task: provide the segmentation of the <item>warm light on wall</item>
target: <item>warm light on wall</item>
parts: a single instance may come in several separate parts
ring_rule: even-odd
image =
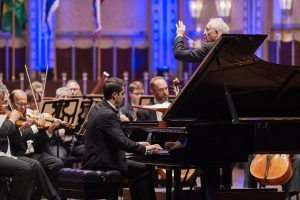
[[[192,18],[200,18],[201,16],[203,5],[203,0],[190,0],[189,3],[189,8],[190,14]]]
[[[280,8],[283,14],[283,15],[290,14],[292,10],[292,8],[293,0],[279,0]]]
[[[232,8],[231,0],[215,0],[215,4],[217,9],[218,15],[218,16],[223,18],[224,20],[228,20],[230,16],[231,6]]]

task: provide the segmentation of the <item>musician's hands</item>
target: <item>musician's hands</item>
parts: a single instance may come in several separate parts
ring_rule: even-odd
[[[120,120],[123,121],[129,121],[129,120],[124,114],[120,114]]]
[[[20,125],[20,129],[24,130],[25,129],[31,126],[32,124],[33,126],[33,120],[29,118],[24,122],[23,122],[21,126]]]
[[[160,145],[158,144],[154,144],[152,145],[146,146],[146,151],[149,152],[157,150],[161,150],[162,149]]]
[[[52,134],[54,130],[58,127],[59,127],[60,123],[61,125],[61,120],[59,119],[53,118],[53,123],[49,126],[48,130],[47,128],[48,133]]]
[[[177,148],[181,148],[182,146],[182,144],[178,141],[174,142],[165,142],[164,146],[166,147],[164,148],[171,150]]]
[[[66,130],[62,128],[60,129],[58,129],[58,136],[62,139],[64,139]]]
[[[184,36],[185,33],[186,27],[183,22],[184,21],[179,20],[177,24],[176,25],[176,32],[177,36],[185,37]]]
[[[151,144],[148,142],[137,142],[140,144],[144,146],[149,146]]]
[[[20,115],[18,111],[14,110],[12,111],[11,111],[10,115],[9,120],[13,121],[14,123],[19,119]]]

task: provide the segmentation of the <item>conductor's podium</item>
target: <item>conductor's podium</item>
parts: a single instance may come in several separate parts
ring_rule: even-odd
[[[98,171],[66,168],[62,168],[58,173],[58,182],[57,184],[59,192],[61,193],[62,199],[72,198],[79,199],[108,199],[106,198],[113,199],[118,199],[118,193],[122,186],[122,176],[120,172],[115,170],[96,170]]]

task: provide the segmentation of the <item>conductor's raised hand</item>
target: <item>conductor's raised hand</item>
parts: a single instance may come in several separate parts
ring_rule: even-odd
[[[183,22],[184,21],[179,20],[177,24],[176,25],[176,35],[179,36],[184,37],[185,33],[186,27]]]

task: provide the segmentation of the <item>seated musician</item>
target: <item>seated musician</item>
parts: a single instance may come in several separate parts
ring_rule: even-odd
[[[33,81],[32,84],[32,88],[34,92],[38,93],[41,98],[43,94],[44,87],[42,83],[38,81]],[[31,90],[30,86],[28,86],[28,90]]]
[[[122,129],[120,120],[118,114],[118,107],[122,104],[124,97],[124,81],[118,78],[109,78],[105,83],[103,88],[104,100],[101,102],[96,104],[92,107],[88,117],[85,139],[85,148],[83,160],[83,168],[86,169],[96,170],[101,169],[111,169],[120,171],[129,181],[129,187],[132,200],[151,200],[156,198],[151,175],[148,169],[144,164],[130,160],[127,160],[125,156],[125,152],[135,153],[139,155],[146,155],[148,151],[158,150],[162,148],[158,145],[150,145],[147,143],[138,143],[131,140],[126,137]]]
[[[124,114],[130,121],[136,121],[137,117],[136,115],[137,111],[137,108],[133,108],[132,105],[137,105],[139,104],[140,96],[144,95],[144,85],[142,82],[138,81],[135,81],[129,84],[129,90],[130,104],[127,105],[120,108],[120,114]]]
[[[27,96],[28,106],[28,108],[32,110],[33,111],[37,111],[37,105],[35,103],[35,98],[38,104],[39,103],[41,102],[41,98],[40,93],[34,90],[33,89],[34,95],[31,90],[26,90],[25,92]]]
[[[16,127],[15,124],[16,120],[20,115],[18,110],[14,110],[10,112],[10,120],[6,121],[2,126],[1,129],[4,136],[8,136],[9,142],[10,140],[11,154],[18,159],[13,158],[1,157],[0,159],[5,160],[5,163],[0,164],[1,173],[5,172],[4,175],[13,176],[19,177],[15,183],[13,179],[12,187],[12,191],[14,199],[40,199],[41,193],[45,195],[48,199],[58,200],[60,198],[57,193],[49,179],[41,163],[35,159],[30,158],[25,156],[25,154],[19,151],[27,149],[24,143],[29,135],[25,131],[21,135],[19,129],[27,129],[30,122],[29,121],[23,122],[20,127]],[[0,145],[2,151],[9,148],[8,145],[8,139],[4,146]],[[0,84],[0,95],[2,90],[8,93],[7,88],[5,91],[3,84]],[[0,102],[3,106],[3,99],[1,94]],[[35,191],[32,195],[32,192],[35,187]]]
[[[49,149],[50,154],[54,156],[57,156],[64,161],[65,161],[65,164],[68,164],[66,158],[71,155],[81,160],[83,155],[84,149],[84,145],[80,143],[78,143],[73,129],[60,128],[55,131],[56,134],[51,138]],[[69,88],[65,87],[61,87],[56,90],[56,98],[59,99],[67,99],[71,97],[71,91]]]
[[[11,147],[12,151],[15,155],[26,156],[35,160],[37,160],[44,169],[40,178],[41,183],[38,188],[40,193],[41,194],[37,193],[35,198],[39,199],[42,193],[49,198],[60,199],[56,191],[53,186],[53,184],[56,180],[58,170],[62,168],[64,165],[63,161],[47,153],[48,152],[47,148],[51,137],[54,131],[60,124],[58,119],[54,119],[54,123],[50,125],[47,129],[38,129],[37,125],[33,124],[33,120],[27,119],[20,128],[15,126],[14,129],[15,135],[21,135],[22,138],[18,137],[11,139]],[[11,106],[25,116],[28,103],[27,96],[25,92],[21,90],[13,90],[10,96]],[[42,126],[44,122],[43,119],[39,119],[37,124]],[[46,176],[45,171],[47,174]]]
[[[68,80],[68,81],[65,87],[69,88],[71,92],[71,96],[78,96],[82,95],[81,89],[79,83],[75,80]]]
[[[283,185],[282,186],[282,190],[286,192],[286,196],[285,199],[287,200],[291,200],[291,198],[292,194],[299,193],[300,193],[300,154],[296,154],[292,155],[292,164],[293,172],[292,176],[289,180],[288,182]],[[250,166],[252,161],[254,157],[254,155],[250,155],[248,161],[249,162],[245,164],[244,173],[244,187],[251,188],[257,188],[258,186],[258,184],[255,178],[250,172]]]
[[[26,162],[26,160],[21,157],[18,158],[11,155],[9,141],[9,137],[12,137],[11,127],[13,127],[15,123],[19,118],[20,116],[17,111],[12,111],[7,121],[0,125],[0,176],[12,177],[12,181],[10,185],[11,191],[12,199],[17,200],[30,200],[32,195],[36,180],[36,174],[35,163]],[[0,82],[0,106],[6,106],[5,97],[8,91],[5,85]],[[0,185],[0,197],[5,198],[5,183],[1,182]],[[1,109],[2,114],[9,114]]]
[[[155,77],[153,77],[150,81],[150,91],[153,96],[154,94],[154,99],[151,99],[150,103],[148,104],[152,105],[156,104],[160,104],[168,102],[169,93],[168,86],[166,81],[163,77],[159,76]],[[139,109],[137,112],[137,121],[161,121],[163,113],[161,112],[150,110]],[[137,131],[135,131],[131,133],[130,138],[131,138],[135,141],[143,141],[148,140],[146,141],[151,142],[152,139],[157,140],[153,138],[152,137],[151,139],[152,135],[145,132]],[[182,143],[184,142],[184,138],[180,139],[181,143],[177,140],[173,141],[169,140],[171,138],[159,138],[159,139],[162,146],[164,144],[166,148],[170,149],[182,147]]]

